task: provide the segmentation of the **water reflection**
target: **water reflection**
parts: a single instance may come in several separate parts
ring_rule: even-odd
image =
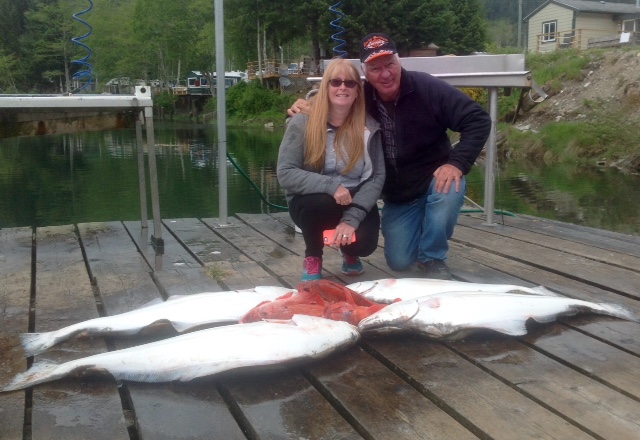
[[[133,129],[0,140],[0,227],[43,226],[95,221],[138,220],[140,216],[135,131]],[[640,205],[634,202],[640,199],[640,176],[624,174],[615,169],[587,168],[564,164],[537,167],[524,161],[500,164],[496,177],[496,209],[560,220],[610,230],[640,235]],[[218,213],[218,158],[216,130],[212,126],[188,124],[156,123],[157,160],[161,214],[163,218],[216,217]],[[227,149],[233,159],[253,182],[255,187],[227,159],[225,164],[228,178],[228,210],[229,214],[242,213],[280,212],[279,206],[286,205],[283,190],[279,187],[275,173],[278,149],[283,132],[280,127],[272,131],[229,127],[227,133]],[[484,169],[477,165],[468,177],[468,195],[475,203],[484,204]]]
[[[640,235],[640,205],[636,202],[640,197],[640,176],[623,173],[614,168],[583,167],[570,164],[556,164],[552,166],[538,166],[528,163],[509,163],[500,164],[496,179],[496,208],[520,214],[526,214],[608,230]],[[482,205],[484,197],[484,168],[475,167],[469,176],[469,197]]]
[[[0,140],[0,227],[57,225],[92,221],[137,220],[140,216],[135,130],[110,131]],[[202,217],[216,217],[218,213],[218,157],[215,130],[210,126],[167,124],[156,124],[157,161],[161,214],[163,218]],[[262,130],[229,130],[227,148],[230,154],[256,185],[257,190],[227,161],[229,213],[253,213],[282,211],[261,200],[258,191],[264,194],[267,201],[277,206],[285,204],[284,193],[278,185],[275,173],[278,148],[282,134],[267,133]]]

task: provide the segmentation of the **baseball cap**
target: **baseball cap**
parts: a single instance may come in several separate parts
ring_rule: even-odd
[[[380,56],[393,54],[397,53],[396,45],[388,35],[383,33],[372,33],[363,38],[360,43],[360,60],[363,64]]]

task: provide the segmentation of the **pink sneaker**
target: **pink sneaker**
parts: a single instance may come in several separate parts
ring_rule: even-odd
[[[303,264],[303,274],[301,280],[303,281],[318,280],[322,278],[321,272],[322,270],[322,258],[313,256],[309,256],[304,259]]]

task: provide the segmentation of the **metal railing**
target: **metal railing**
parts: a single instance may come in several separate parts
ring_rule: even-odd
[[[54,114],[59,114],[64,111],[72,110],[76,112],[99,110],[109,112],[132,111],[135,115],[135,120],[138,160],[138,171],[140,195],[141,221],[142,232],[146,234],[148,230],[148,221],[146,191],[147,180],[146,176],[144,155],[145,145],[148,152],[149,182],[150,188],[154,231],[151,239],[158,253],[162,253],[164,245],[160,212],[153,118],[153,102],[150,88],[146,86],[135,86],[135,94],[129,95],[92,94],[70,95],[14,95],[0,94],[0,110],[24,113],[33,112],[39,114],[50,112]],[[146,128],[146,144],[143,135],[143,124]]]
[[[566,49],[571,48],[581,50],[597,47],[614,47],[626,44],[637,44],[640,40],[640,32],[630,32],[630,37],[628,42],[621,41],[621,32],[605,34],[603,30],[593,29],[571,29],[554,32],[537,34],[536,41],[535,52],[545,52],[554,51],[558,49]]]

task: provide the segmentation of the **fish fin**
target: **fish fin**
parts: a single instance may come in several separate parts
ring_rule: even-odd
[[[638,316],[632,311],[624,306],[618,304],[606,303],[600,303],[598,304],[603,310],[601,313],[622,319],[640,323],[640,317]]]
[[[60,365],[48,361],[44,361],[35,364],[27,371],[17,374],[12,381],[0,389],[0,392],[5,392],[23,389],[37,384],[49,381],[62,377],[62,374],[55,374],[55,371]]]
[[[478,326],[478,328],[487,328],[507,335],[514,336],[522,336],[527,334],[526,320],[518,319],[511,319],[497,322],[493,322],[489,323],[485,326]]]
[[[45,351],[49,348],[55,345],[55,339],[52,332],[46,332],[42,333],[24,333],[20,335],[20,339],[23,351],[24,351],[24,357],[29,357],[34,356]]]
[[[237,324],[238,320],[236,319],[232,320],[231,319],[224,321],[220,320],[216,320],[215,323],[206,323],[194,324],[193,322],[189,322],[169,321],[172,327],[179,333],[183,333],[189,330],[206,325],[209,326],[218,325]],[[156,322],[162,322],[163,320]]]
[[[402,327],[404,323],[410,321],[420,310],[421,303],[417,300],[405,300],[382,308],[363,319],[358,324],[359,331],[368,331],[383,327],[387,327],[391,326]]]

